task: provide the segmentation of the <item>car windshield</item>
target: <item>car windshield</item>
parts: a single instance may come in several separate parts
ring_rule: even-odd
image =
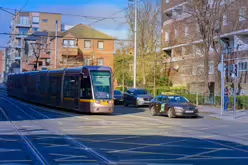
[[[135,93],[137,95],[145,95],[149,93],[145,90],[136,90]]]
[[[115,90],[114,93],[114,95],[122,95],[122,92],[118,90]]]
[[[175,103],[188,103],[189,102],[185,97],[179,96],[168,96],[167,98],[170,102]]]

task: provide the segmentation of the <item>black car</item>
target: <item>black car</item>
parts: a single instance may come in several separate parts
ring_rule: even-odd
[[[150,105],[150,101],[154,98],[146,89],[136,88],[131,88],[127,90],[124,94],[124,106],[133,105],[136,107],[143,106],[141,105],[145,105],[149,106]]]
[[[164,114],[171,118],[179,116],[183,116],[196,117],[198,116],[198,110],[196,106],[188,101],[185,97],[181,96],[173,95],[160,95],[155,98],[156,99],[151,100],[150,106],[149,107],[151,115],[155,116],[160,114]]]
[[[114,103],[117,104],[122,104],[123,102],[123,93],[119,90],[114,90]]]

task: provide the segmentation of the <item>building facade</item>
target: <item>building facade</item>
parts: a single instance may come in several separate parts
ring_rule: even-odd
[[[204,89],[204,65],[202,43],[199,26],[192,16],[189,12],[189,6],[187,0],[163,0],[162,6],[163,40],[163,51],[170,57],[165,60],[168,75],[174,86],[185,86],[193,93],[201,93]],[[220,21],[218,22],[218,26],[215,26],[217,34],[215,34],[216,41],[219,46],[217,52],[210,48],[209,53],[209,81],[208,79],[210,93],[220,93],[220,73],[217,68],[223,52],[226,66],[237,62],[239,66],[239,71],[240,77],[238,81],[242,89],[248,94],[248,87],[247,83],[248,77],[247,73],[248,69],[248,22],[247,18],[248,12],[246,7],[248,2],[244,1],[237,1],[237,3],[233,3],[234,7],[228,9],[221,17]],[[232,81],[227,71],[225,84],[231,85]],[[212,0],[207,2],[211,4]]]
[[[56,38],[51,38],[47,52],[50,54],[54,54],[51,59],[51,68],[61,68],[74,67],[86,65],[103,66],[109,66],[113,69],[114,58],[115,48],[115,39],[108,35],[90,27],[82,24],[80,24],[60,34],[60,36],[58,39],[58,48],[56,54]]]
[[[0,83],[2,83],[4,79],[5,67],[5,61],[4,52],[0,50]]]
[[[27,64],[27,59],[24,58],[25,54],[25,39],[27,36],[36,32],[55,32],[56,30],[56,20],[58,23],[58,31],[61,31],[61,26],[62,18],[61,14],[48,13],[40,12],[19,12],[12,18],[11,27],[11,37],[8,43],[10,48],[9,53],[9,60],[11,63],[10,68],[10,72],[21,72],[27,70],[29,70],[30,66],[29,68]]]

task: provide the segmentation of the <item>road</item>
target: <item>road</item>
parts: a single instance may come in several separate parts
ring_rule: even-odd
[[[125,107],[121,105],[116,106],[114,114],[110,115],[88,115],[38,106],[15,99],[7,96],[5,91],[1,88],[0,93],[0,164],[6,163],[31,164],[121,164],[169,164],[187,164],[202,165],[223,164],[227,165],[232,164],[247,164],[248,158],[248,149],[247,144],[248,130],[245,124],[228,121],[217,120],[209,117],[202,114],[198,119],[188,118],[178,118],[172,119],[162,116],[152,117],[146,107],[137,108],[131,107]]]

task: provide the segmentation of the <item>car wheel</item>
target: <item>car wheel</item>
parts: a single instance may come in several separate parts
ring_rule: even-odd
[[[124,103],[123,103],[126,108],[128,105],[125,100]]]
[[[172,108],[171,107],[168,111],[168,117],[170,118],[174,118],[175,117],[174,113],[174,109]]]
[[[135,107],[138,108],[139,107],[138,102],[136,100]]]
[[[154,106],[152,106],[150,110],[150,112],[152,116],[156,116],[157,114]]]

